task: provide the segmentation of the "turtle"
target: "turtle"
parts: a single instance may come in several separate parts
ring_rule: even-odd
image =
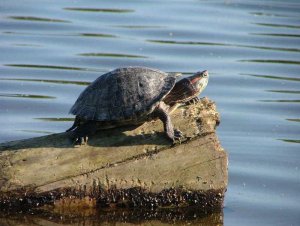
[[[171,141],[175,142],[180,139],[183,135],[180,130],[174,129],[171,121],[170,114],[179,106],[183,104],[199,101],[198,95],[202,92],[207,85],[209,77],[208,70],[197,72],[189,77],[184,78],[176,82],[177,78],[181,73],[167,73],[160,70],[146,67],[122,67],[101,75],[82,92],[70,110],[70,113],[76,116],[73,124],[66,132],[72,131],[72,140],[77,144],[82,144],[87,143],[87,138],[97,131],[101,130],[124,126],[138,126],[146,122],[155,119],[159,119],[163,122],[165,134]]]

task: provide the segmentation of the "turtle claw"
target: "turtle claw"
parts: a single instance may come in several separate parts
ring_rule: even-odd
[[[182,138],[183,134],[179,129],[174,129],[174,137],[177,138]]]
[[[74,143],[76,145],[86,145],[88,140],[88,136],[79,136],[75,138]]]
[[[173,142],[176,143],[174,142],[178,140],[180,144],[181,142],[181,138],[183,138],[183,133],[178,129],[174,129],[174,135]]]
[[[188,101],[188,104],[195,104],[199,102],[200,100],[198,96],[197,96],[192,99]]]
[[[77,126],[72,132],[72,137],[74,146],[75,145],[86,145],[88,141],[89,136],[93,135],[96,132],[97,128],[97,124],[93,121],[89,121],[84,123],[79,126]]]

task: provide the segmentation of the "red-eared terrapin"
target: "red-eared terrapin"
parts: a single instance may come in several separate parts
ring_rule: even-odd
[[[180,104],[183,104],[192,100],[199,100],[198,95],[207,85],[209,76],[207,71],[198,72],[191,76],[176,82],[176,77],[180,74],[176,73],[166,73],[159,70],[143,67],[126,67],[117,69],[100,76],[83,91],[69,112],[76,116],[73,126],[66,131],[73,131],[75,142],[81,144],[87,141],[87,137],[99,130],[129,125],[140,125],[147,121],[158,118],[163,122],[165,132],[168,138],[173,141],[183,136],[179,130],[174,130],[169,114]]]

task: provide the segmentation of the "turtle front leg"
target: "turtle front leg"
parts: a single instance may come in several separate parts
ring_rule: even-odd
[[[180,140],[181,137],[182,139],[182,132],[179,130],[173,128],[173,124],[172,124],[170,116],[168,112],[168,108],[169,108],[165,103],[161,102],[155,111],[155,115],[163,122],[164,126],[164,130],[168,138],[175,142],[175,140]]]
[[[76,127],[77,128],[72,131],[72,137],[74,144],[80,145],[88,143],[87,142],[89,137],[97,131],[97,126],[95,121],[87,121],[87,122]]]

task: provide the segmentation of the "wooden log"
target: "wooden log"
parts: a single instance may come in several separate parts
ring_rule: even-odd
[[[184,136],[180,143],[174,145],[164,136],[162,123],[158,120],[148,122],[137,128],[119,128],[100,131],[89,140],[87,145],[74,147],[69,138],[70,134],[62,133],[24,140],[8,142],[0,144],[0,208],[7,209],[40,207],[44,208],[101,207],[171,207],[199,205],[203,210],[221,208],[223,204],[227,183],[227,154],[220,145],[215,130],[220,120],[215,104],[207,98],[203,98],[199,103],[181,107],[172,114],[172,119],[174,126],[182,131]]]

